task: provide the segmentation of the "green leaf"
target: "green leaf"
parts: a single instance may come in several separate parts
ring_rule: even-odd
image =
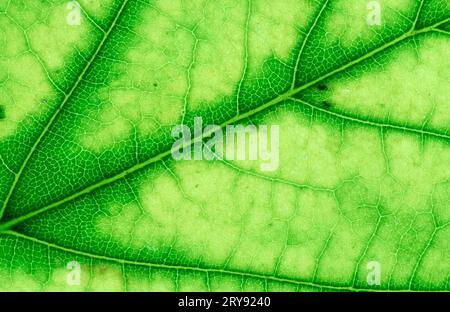
[[[449,88],[450,74],[450,8],[447,0],[298,0],[294,1],[240,0],[231,1],[181,0],[68,1],[0,0],[0,249],[0,290],[146,291],[150,290],[189,291],[249,290],[253,291],[384,290],[450,290],[450,128]],[[194,117],[201,117],[204,125],[279,125],[279,164],[275,171],[262,171],[262,160],[174,160],[170,151],[176,139],[170,134],[174,126],[184,124],[194,129]],[[208,133],[190,140],[189,145],[207,139]]]

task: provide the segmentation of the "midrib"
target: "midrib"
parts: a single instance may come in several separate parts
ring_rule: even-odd
[[[433,25],[417,30],[409,31],[395,39],[342,66],[299,87],[293,88],[264,104],[254,109],[234,117],[218,125],[223,128],[227,125],[236,124],[290,98],[296,94],[320,82],[345,70],[391,47],[404,40],[413,36],[431,31],[440,26],[450,21],[450,17]],[[123,178],[163,159],[171,155],[171,150],[169,149],[143,162],[137,164],[111,177],[98,182],[87,187],[82,190],[44,207],[31,212],[24,215],[0,224],[0,232],[5,231],[31,218],[53,209],[61,205],[71,201],[79,197]],[[213,132],[204,132],[201,137],[194,138],[188,143],[191,145],[201,140],[210,136]],[[430,132],[421,132],[425,135],[432,135],[443,138],[441,134]],[[116,22],[127,1],[124,1],[120,11],[113,24]],[[12,188],[11,195],[17,181]],[[112,26],[107,34],[114,28]],[[50,127],[52,122],[48,123]],[[401,129],[407,130],[405,127]],[[87,65],[86,71],[89,67]],[[102,47],[100,46],[97,51]]]

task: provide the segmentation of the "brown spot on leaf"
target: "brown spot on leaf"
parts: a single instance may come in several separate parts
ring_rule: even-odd
[[[331,108],[331,103],[327,101],[322,101],[322,104],[325,109],[327,109]]]

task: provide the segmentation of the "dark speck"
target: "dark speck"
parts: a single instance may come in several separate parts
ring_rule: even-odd
[[[101,266],[98,268],[98,272],[102,275],[106,273],[107,272],[107,268],[105,266]]]
[[[321,83],[317,85],[318,90],[323,91],[328,90],[328,88],[326,84],[322,83]]]
[[[158,87],[158,83],[154,82],[156,83],[153,83],[154,88],[155,87]]]
[[[5,118],[5,110],[3,106],[0,106],[0,120]]]
[[[331,103],[327,101],[323,101],[322,104],[325,109],[329,109],[331,107]]]

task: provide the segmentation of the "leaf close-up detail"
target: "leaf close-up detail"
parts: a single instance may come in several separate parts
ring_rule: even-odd
[[[112,0],[98,1],[24,0],[0,0],[0,291],[450,291],[450,2],[446,0]],[[270,151],[251,158],[251,133],[243,133],[248,142],[240,159],[239,142],[226,137],[233,126],[249,129],[268,129]],[[175,128],[192,134],[182,147],[196,156],[175,158]],[[209,159],[196,149],[214,136],[226,149],[224,154],[217,148]],[[197,132],[199,119],[205,131]]]

